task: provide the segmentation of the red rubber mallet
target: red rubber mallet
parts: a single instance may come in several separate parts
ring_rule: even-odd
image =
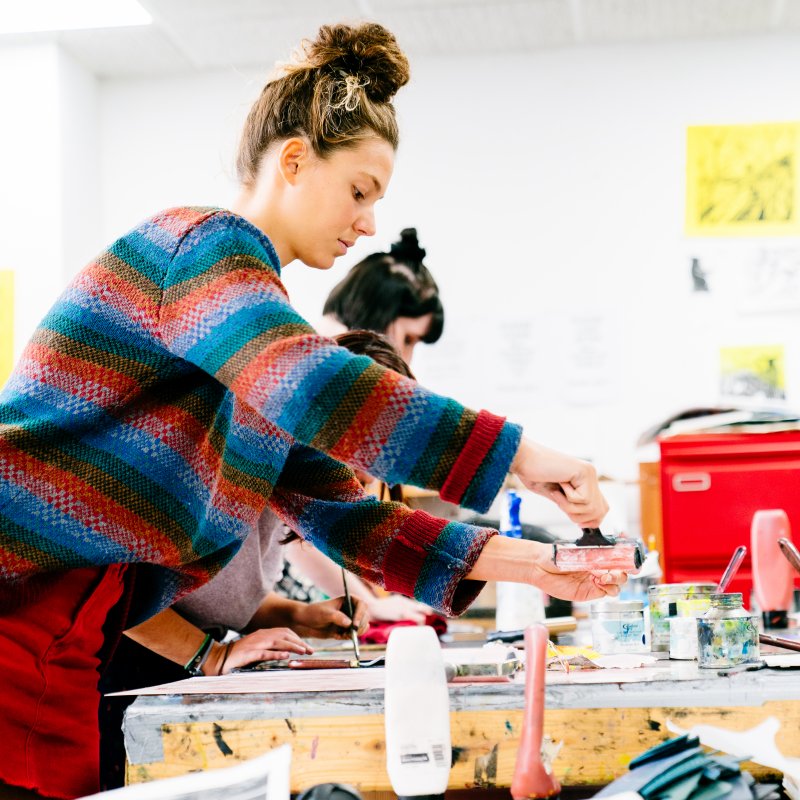
[[[545,700],[545,674],[547,657],[548,631],[543,624],[534,624],[525,630],[526,665],[525,670],[525,704],[522,731],[511,789],[511,794],[514,800],[528,800],[532,798],[552,798],[559,794],[561,788],[560,784],[544,765],[541,754],[543,738],[543,723]]]

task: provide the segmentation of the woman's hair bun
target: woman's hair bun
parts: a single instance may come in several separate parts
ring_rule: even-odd
[[[378,23],[362,23],[355,25],[338,24],[322,26],[314,39],[303,40],[288,62],[279,65],[248,113],[237,156],[237,170],[242,183],[249,187],[256,181],[264,153],[277,142],[296,136],[306,136],[316,154],[324,158],[340,147],[351,147],[368,137],[378,137],[397,149],[399,141],[399,130],[392,99],[398,89],[408,82],[410,74],[408,61],[391,32]]]
[[[337,77],[354,76],[364,87],[364,91],[371,100],[379,103],[388,102],[410,78],[410,70],[408,60],[391,32],[378,23],[369,22],[351,26],[346,24],[326,25],[321,27],[315,39],[304,41],[304,50],[307,66],[321,69],[330,69]]]
[[[400,236],[400,240],[392,244],[390,248],[390,254],[396,261],[407,264],[413,267],[417,267],[421,265],[426,254],[426,250],[419,245],[417,236],[417,232],[415,228],[406,228],[401,231]]]

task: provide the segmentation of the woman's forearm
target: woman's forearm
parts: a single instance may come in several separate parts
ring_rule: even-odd
[[[286,598],[274,592],[271,592],[265,596],[257,610],[242,632],[247,633],[264,628],[291,627],[295,620],[297,608],[305,604]]]
[[[543,543],[494,535],[485,545],[472,570],[467,577],[474,580],[496,580],[525,583],[535,583],[536,564],[549,557],[551,547]]]
[[[204,631],[183,618],[170,607],[146,621],[124,632],[127,636],[143,646],[180,665],[184,665],[190,661],[201,645],[205,637]],[[211,652],[205,666],[215,661]],[[216,651],[220,646],[212,643],[212,650]],[[205,674],[216,674],[204,667]]]

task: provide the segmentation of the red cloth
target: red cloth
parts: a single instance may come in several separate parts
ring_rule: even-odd
[[[114,565],[106,568],[90,567],[55,574],[33,601],[7,615],[0,615],[0,674],[2,678],[0,697],[0,740],[3,744],[3,754],[0,760],[0,781],[36,791],[47,797],[74,798],[99,791],[98,677],[99,653],[104,643],[103,626],[109,613],[123,595],[125,565]]]
[[[418,624],[410,620],[404,620],[400,621],[374,621],[370,623],[365,633],[358,637],[360,641],[366,644],[386,644],[390,634],[393,630],[400,627],[413,626]],[[433,627],[439,637],[447,631],[447,621],[441,616],[434,614],[427,614],[424,624]]]

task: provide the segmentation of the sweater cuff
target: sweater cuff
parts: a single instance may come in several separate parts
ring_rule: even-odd
[[[466,579],[487,541],[496,534],[494,530],[436,518],[418,509],[405,521],[387,549],[383,568],[385,589],[416,598],[446,616],[456,616],[464,612],[484,587],[485,582]]]
[[[482,409],[478,414],[474,425],[463,450],[456,460],[440,492],[442,499],[452,503],[459,504],[480,465],[494,443],[502,429],[505,419],[494,415]]]
[[[522,432],[520,427],[506,422],[504,418],[496,416],[482,409],[478,414],[474,425],[463,450],[456,460],[440,492],[442,499],[483,513],[488,509],[500,489],[518,448]]]

